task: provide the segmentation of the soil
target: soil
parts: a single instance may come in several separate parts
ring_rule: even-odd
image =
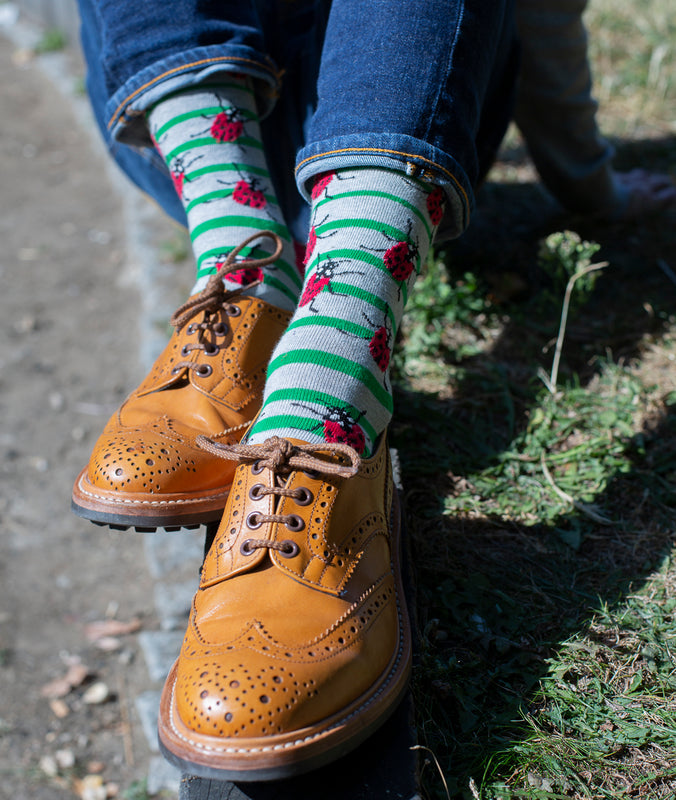
[[[0,96],[2,181],[0,185],[0,325],[4,344],[0,358],[0,409],[2,414],[0,480],[0,798],[27,800],[116,797],[147,775],[148,751],[131,703],[149,684],[147,668],[139,652],[136,633],[117,634],[103,641],[106,651],[93,641],[87,627],[92,621],[138,621],[141,630],[157,627],[141,538],[94,527],[70,513],[70,489],[105,421],[140,377],[135,312],[139,304],[138,294],[125,284],[125,247],[120,207],[107,179],[101,154],[93,152],[91,138],[30,55],[0,36]],[[51,682],[66,675],[75,663],[87,668],[60,697]]]

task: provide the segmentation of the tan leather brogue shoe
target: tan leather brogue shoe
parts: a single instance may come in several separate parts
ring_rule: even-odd
[[[225,289],[221,276],[230,269],[270,263],[278,256],[244,262],[234,260],[239,250],[259,235],[273,236],[281,244],[275,235],[265,232],[252,237],[234,250],[218,276],[213,276],[205,290],[188,301],[172,318],[176,331],[144,381],[112,417],[95,445],[90,461],[77,478],[71,499],[74,512],[95,522],[123,529],[132,526],[143,529],[189,527],[220,519],[236,466],[197,446],[196,437],[206,435],[218,442],[237,443],[260,408],[267,364],[275,344],[288,325],[290,314],[257,298]]]
[[[211,446],[211,450],[240,461],[219,531],[207,556],[181,653],[164,686],[159,717],[159,739],[166,758],[188,772],[210,778],[246,781],[272,780],[305,772],[336,759],[355,747],[388,718],[405,691],[410,671],[411,637],[399,568],[399,516],[385,436],[373,458],[363,460],[347,445],[305,445],[274,437],[262,445]]]

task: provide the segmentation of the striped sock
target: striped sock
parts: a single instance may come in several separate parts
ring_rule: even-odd
[[[233,74],[226,83],[178,92],[163,99],[149,111],[148,122],[156,147],[165,160],[187,215],[189,231],[197,266],[197,280],[193,294],[205,286],[209,276],[217,271],[228,255],[240,242],[258,231],[269,229],[281,237],[285,248],[276,264],[260,269],[241,269],[229,275],[225,282],[234,286],[260,282],[244,291],[279,307],[294,310],[302,282],[297,266],[292,240],[275,197],[263,150],[254,94],[247,78]],[[242,251],[242,257],[260,258],[270,253],[274,246],[270,239],[265,238],[256,246]]]
[[[263,408],[248,437],[250,443],[261,443],[274,434],[314,442],[345,442],[363,454],[371,453],[378,436],[385,430],[392,416],[392,394],[388,375],[391,350],[411,286],[425,260],[437,225],[443,215],[443,191],[386,169],[360,168],[325,174],[316,180],[312,194],[312,223],[306,253],[306,276],[297,310],[273,354],[268,370]]]

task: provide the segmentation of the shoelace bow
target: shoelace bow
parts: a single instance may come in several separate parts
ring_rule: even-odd
[[[357,474],[361,461],[359,456],[349,445],[339,444],[304,445],[292,443],[280,437],[272,437],[261,445],[236,444],[226,445],[215,442],[204,436],[198,436],[196,440],[198,446],[217,456],[230,460],[256,464],[257,469],[269,468],[276,477],[278,485],[270,486],[258,485],[257,496],[274,495],[278,497],[290,497],[301,503],[306,499],[308,490],[302,488],[288,489],[283,476],[296,470],[328,476],[352,477]],[[298,545],[289,539],[278,542],[261,539],[247,539],[242,543],[241,552],[249,556],[256,549],[264,548],[277,550],[282,556],[290,557],[298,553]],[[293,514],[264,514],[252,511],[247,521],[250,528],[254,529],[265,523],[282,523],[292,531],[300,530],[303,524],[301,518]],[[314,453],[333,453],[350,463],[336,463],[319,458]]]
[[[239,293],[240,289],[232,290],[227,290],[222,280],[227,274],[242,268],[250,268],[267,266],[273,263],[280,257],[283,247],[282,241],[278,235],[267,229],[254,234],[246,239],[230,252],[218,271],[212,275],[204,289],[197,295],[189,300],[178,308],[171,317],[170,322],[178,331],[201,311],[215,312],[224,306],[228,309],[228,300]],[[236,258],[243,249],[253,242],[262,238],[268,238],[275,242],[275,249],[272,254],[258,259],[244,259],[237,262]]]

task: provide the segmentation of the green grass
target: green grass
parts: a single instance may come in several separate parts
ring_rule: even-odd
[[[576,798],[676,798],[676,516],[676,288],[657,266],[658,258],[676,270],[675,214],[633,225],[602,224],[582,218],[555,216],[543,205],[517,137],[511,133],[507,152],[484,190],[474,231],[436,254],[410,298],[395,361],[395,418],[391,432],[402,461],[407,526],[415,557],[420,645],[414,683],[420,743],[435,754],[452,798]],[[675,19],[667,0],[618,4],[597,0],[588,11],[603,128],[616,138],[619,167],[643,166],[676,175]],[[594,260],[610,264],[573,288],[556,386],[550,392],[545,380],[551,373],[566,282],[573,271]],[[423,769],[425,797],[446,798],[446,789],[430,756]]]

